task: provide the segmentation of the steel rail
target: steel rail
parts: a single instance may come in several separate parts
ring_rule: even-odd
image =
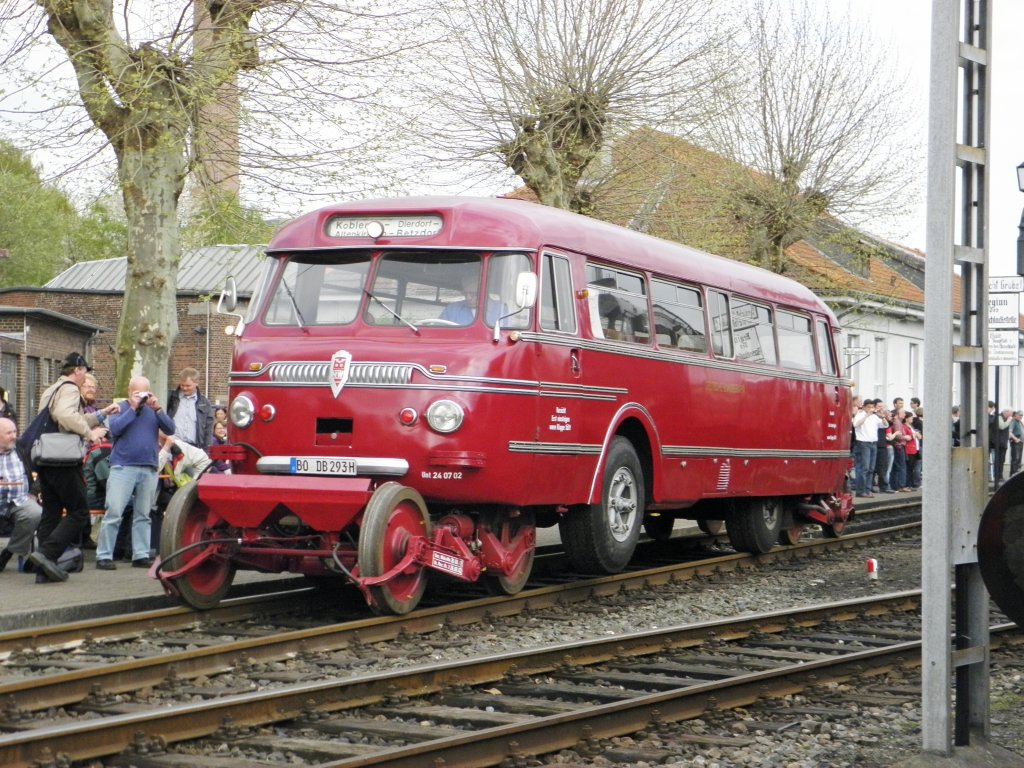
[[[295,599],[314,592],[314,587],[305,586],[294,589],[281,590],[225,600],[220,606],[202,614],[184,605],[53,625],[0,632],[0,660],[6,659],[13,653],[29,650],[42,651],[77,647],[88,639],[130,637],[147,630],[169,630],[187,628],[201,621],[234,621],[248,617],[257,609],[265,616],[295,611]]]
[[[917,527],[913,524],[830,539],[802,542],[755,557],[745,553],[733,553],[705,559],[525,591],[517,595],[490,597],[418,610],[404,616],[377,617],[232,641],[209,646],[0,683],[0,697],[26,713],[75,704],[97,690],[110,694],[124,693],[162,684],[170,677],[183,680],[222,673],[237,666],[241,660],[260,662],[280,660],[308,652],[337,650],[351,646],[391,641],[403,634],[427,634],[449,626],[468,626],[486,618],[518,615],[525,610],[542,610],[651,586],[659,586],[703,575],[751,566],[754,561],[767,562],[777,559],[792,559],[824,548],[851,547]]]
[[[19,768],[65,753],[74,761],[116,754],[138,739],[139,734],[168,743],[212,735],[226,722],[238,727],[255,726],[297,718],[311,710],[334,711],[373,704],[393,695],[420,696],[438,692],[446,686],[493,683],[510,674],[542,674],[570,665],[591,665],[624,657],[659,653],[669,649],[697,646],[709,639],[742,638],[753,632],[779,632],[797,625],[813,626],[825,620],[911,610],[919,607],[920,589],[833,603],[562,644],[354,677],[288,685],[276,689],[227,696],[204,702],[157,707],[127,714],[57,724],[0,736],[0,766]],[[642,697],[628,703],[597,707],[590,726],[594,735],[620,727],[619,734],[636,730],[637,713],[657,709],[665,719],[679,719],[694,711],[694,700],[704,709],[714,706],[740,706],[770,681],[825,668],[829,663],[805,662],[795,667],[735,677],[734,688],[712,683]],[[563,728],[561,739],[579,740],[586,720],[576,714],[538,719],[537,724],[489,730],[454,739],[445,749],[474,750],[486,741],[505,756],[515,751],[508,743],[510,739],[530,746],[544,728]],[[424,747],[394,750],[380,756],[336,763],[340,765],[423,766]],[[920,645],[913,642],[849,655],[849,659],[864,663],[909,652]],[[459,761],[456,765],[491,765]]]

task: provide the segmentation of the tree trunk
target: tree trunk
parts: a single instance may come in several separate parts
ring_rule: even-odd
[[[176,296],[177,274],[180,258],[180,243],[177,222],[177,205],[187,170],[185,148],[168,132],[151,146],[142,148],[122,147],[119,153],[119,175],[128,222],[128,239],[127,270],[122,311],[117,337],[116,357],[118,362],[115,389],[117,395],[127,395],[127,384],[132,375],[140,374],[149,378],[154,392],[162,403],[166,401],[170,352],[178,332]]]

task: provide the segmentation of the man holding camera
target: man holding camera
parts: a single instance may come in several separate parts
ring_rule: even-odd
[[[120,410],[110,417],[108,423],[113,445],[109,459],[110,469],[106,490],[106,506],[99,533],[96,567],[102,570],[114,570],[113,553],[120,523],[129,499],[133,497],[132,536],[132,567],[148,568],[152,563],[150,556],[151,525],[150,512],[156,495],[158,462],[158,431],[173,435],[175,423],[161,408],[157,399],[150,391],[150,382],[146,377],[136,376],[130,380],[128,398],[120,404]]]

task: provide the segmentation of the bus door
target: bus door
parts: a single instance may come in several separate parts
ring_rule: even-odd
[[[579,472],[581,451],[588,449],[582,443],[581,430],[589,405],[583,385],[583,356],[579,341],[579,326],[572,277],[572,263],[566,255],[545,251],[540,255],[540,265],[538,326],[540,331],[534,359],[535,373],[538,383],[534,471],[530,480],[550,498],[552,489],[557,488],[567,504],[583,500],[589,480]]]

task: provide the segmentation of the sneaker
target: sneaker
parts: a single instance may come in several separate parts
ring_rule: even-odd
[[[133,560],[131,564],[133,568],[148,568],[153,565],[153,560],[147,556],[146,558],[142,558]]]
[[[100,570],[116,570],[116,564],[112,560],[106,559],[96,560],[96,568]]]

